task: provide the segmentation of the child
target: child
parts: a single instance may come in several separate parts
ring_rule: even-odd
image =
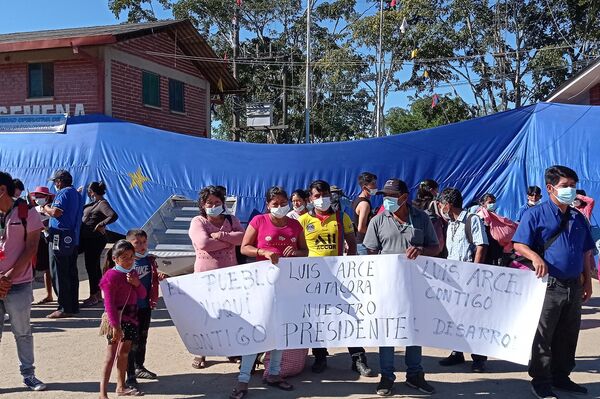
[[[137,301],[146,297],[146,289],[140,281],[134,268],[135,250],[132,244],[125,240],[119,240],[112,249],[111,257],[106,259],[109,267],[111,258],[115,265],[107,270],[99,283],[104,297],[104,303],[110,326],[110,331],[107,335],[108,343],[107,354],[103,368],[102,380],[100,386],[100,399],[108,399],[107,387],[114,362],[116,356],[117,378],[117,385],[116,392],[118,396],[140,396],[144,394],[134,388],[125,386],[125,375],[127,368],[128,356],[132,343],[136,338],[138,321],[137,316]]]
[[[137,339],[133,343],[128,362],[127,379],[127,385],[130,387],[138,388],[137,378],[146,379],[157,379],[157,375],[144,367],[148,334],[151,318],[151,310],[155,308],[158,299],[159,281],[166,277],[164,274],[158,272],[155,257],[147,253],[148,246],[147,241],[147,235],[145,231],[140,229],[127,231],[126,240],[132,244],[135,250],[135,269],[139,277],[141,283],[145,288],[148,293],[147,297],[138,300],[138,308],[137,312],[138,322]]]

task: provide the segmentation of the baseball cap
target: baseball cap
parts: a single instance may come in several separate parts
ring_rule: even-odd
[[[59,169],[54,172],[53,176],[49,178],[49,181],[54,181],[58,179],[60,180],[71,181],[73,180],[71,175],[67,170]]]
[[[385,183],[383,189],[377,192],[377,194],[390,195],[400,195],[408,193],[408,187],[404,181],[394,178],[392,179],[388,179]]]

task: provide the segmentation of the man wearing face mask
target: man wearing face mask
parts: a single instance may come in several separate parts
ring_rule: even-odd
[[[441,193],[439,199],[439,210],[442,217],[448,221],[446,245],[448,249],[448,254],[447,259],[464,262],[484,263],[486,250],[489,243],[483,222],[477,215],[468,213],[463,207],[463,200],[461,192],[455,188],[446,188]],[[465,362],[464,353],[457,351],[453,351],[448,357],[438,362],[443,366],[450,366],[460,364]],[[471,368],[473,372],[485,372],[487,356],[472,354],[473,363]]]
[[[15,194],[15,186],[12,178],[8,173],[0,172],[0,318],[6,314],[10,316],[11,328],[15,337],[18,356],[20,363],[20,370],[25,385],[31,389],[37,391],[45,390],[46,386],[35,377],[33,336],[30,322],[31,302],[33,295],[33,289],[32,285],[33,277],[32,257],[36,252],[40,233],[43,228],[39,215],[34,208],[27,208],[26,217],[20,216],[18,206],[13,198]],[[0,328],[0,339],[1,341],[3,328]]]
[[[416,259],[419,255],[435,256],[440,252],[438,240],[432,223],[428,215],[423,211],[407,204],[409,191],[405,182],[398,179],[388,179],[382,191],[377,194],[384,194],[383,204],[385,211],[372,219],[368,227],[363,243],[370,254],[406,254],[408,259]],[[425,379],[422,363],[422,348],[418,346],[407,346],[405,354],[405,362],[407,367],[406,378],[406,385],[427,394],[431,394],[436,391]],[[381,396],[392,396],[393,383],[395,379],[394,358],[394,347],[379,347],[380,359],[381,379],[377,387],[377,394]]]
[[[308,256],[340,256],[344,254],[344,245],[348,247],[347,255],[356,255],[356,239],[351,219],[346,213],[333,211],[331,205],[331,186],[323,180],[315,180],[309,187],[310,200],[315,209],[303,215],[298,220],[303,227],[307,245],[309,252]],[[358,347],[352,347],[348,349],[352,357],[352,369],[364,376],[373,376],[373,372],[368,366],[364,348]],[[313,348],[312,353],[316,357],[311,370],[316,373],[322,373],[327,367],[327,348]]]
[[[53,182],[57,192],[52,204],[45,204],[42,209],[50,217],[49,228],[49,242],[51,274],[53,279],[53,286],[57,295],[58,309],[46,317],[54,319],[70,317],[79,312],[79,303],[78,299],[79,283],[77,264],[77,252],[76,248],[79,242],[79,236],[83,210],[83,199],[80,194],[72,185],[73,179],[70,173],[65,170],[57,170],[49,180]]]
[[[545,170],[545,179],[549,200],[525,212],[513,239],[515,250],[531,261],[537,276],[541,278],[548,274],[547,290],[536,334],[534,339],[529,367],[529,374],[532,378],[532,391],[537,398],[549,399],[557,397],[552,388],[578,394],[587,394],[587,389],[573,382],[569,376],[575,365],[575,355],[580,327],[582,303],[588,300],[592,294],[591,275],[593,242],[587,221],[582,214],[570,206],[576,197],[576,186],[578,179],[577,173],[568,167],[556,165]]]
[[[541,188],[537,186],[529,186],[527,190],[527,203],[522,206],[519,210],[516,221],[520,222],[525,212],[532,207],[540,204],[542,196],[541,193]]]
[[[367,227],[372,216],[372,209],[370,199],[371,196],[377,194],[377,176],[368,172],[362,172],[358,178],[358,182],[361,192],[358,196],[352,203],[353,217],[353,222],[355,227],[357,243],[357,253],[360,255],[367,255],[367,250],[363,244],[364,237],[367,231]]]

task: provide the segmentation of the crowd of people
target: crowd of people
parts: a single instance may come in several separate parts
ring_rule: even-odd
[[[555,389],[580,394],[587,392],[586,388],[573,382],[569,376],[574,367],[582,304],[592,295],[591,282],[595,248],[590,221],[594,200],[575,188],[579,179],[575,171],[556,164],[545,171],[546,200],[542,201],[542,188],[533,186],[527,189],[527,200],[518,213],[518,223],[496,213],[497,196],[487,192],[474,204],[465,204],[460,189],[449,187],[442,190],[434,180],[424,180],[417,187],[416,198],[410,200],[409,186],[400,178],[390,178],[379,188],[377,176],[368,172],[361,173],[357,180],[361,193],[352,201],[344,197],[342,190],[322,180],[314,180],[306,189],[296,189],[289,197],[284,187],[272,186],[265,196],[265,212],[254,216],[245,227],[237,217],[228,213],[225,205],[226,187],[209,185],[199,192],[199,214],[190,222],[189,235],[196,253],[194,272],[201,272],[238,265],[245,259],[267,260],[277,265],[281,257],[345,256],[381,254],[405,254],[408,259],[429,256],[461,261],[531,269],[539,278],[548,275],[547,291],[532,349],[529,370],[534,397],[546,399],[556,398]],[[50,303],[56,294],[58,307],[48,318],[72,317],[83,306],[93,306],[103,301],[105,310],[100,331],[107,339],[107,351],[100,387],[100,398],[108,398],[107,386],[113,366],[117,369],[117,395],[122,396],[143,396],[137,379],[156,379],[156,374],[146,369],[144,363],[152,310],[158,300],[158,282],[166,276],[158,271],[155,258],[148,253],[147,235],[143,230],[133,229],[113,246],[102,271],[100,267],[100,255],[106,243],[106,227],[118,218],[104,197],[107,188],[100,182],[93,182],[87,188],[88,204],[72,184],[72,178],[68,171],[60,170],[51,177],[57,192],[53,195],[47,187],[36,187],[25,200],[19,199],[24,187],[7,174],[0,171],[0,313],[8,314],[16,341],[24,384],[34,390],[45,390],[45,385],[35,377],[30,315],[32,294],[33,266],[44,273],[46,296],[37,303]],[[240,363],[238,381],[229,398],[234,399],[246,398],[251,375],[259,361],[264,363],[263,383],[286,392],[295,389],[286,379],[303,371],[308,349],[295,349],[229,358]],[[421,346],[408,346],[405,351],[406,385],[425,394],[434,394],[435,388],[425,379]],[[394,347],[380,347],[379,352],[380,380],[375,390],[380,397],[392,395],[395,378]],[[349,347],[351,370],[363,376],[375,376],[363,347]],[[83,253],[89,277],[90,297],[79,304],[76,258],[79,252]],[[324,373],[327,368],[327,348],[313,348],[312,373]],[[466,362],[463,352],[454,351],[438,363],[444,367]],[[487,357],[471,353],[473,372],[481,373],[487,370]],[[191,365],[196,368],[206,368],[206,358],[196,356]],[[381,194],[383,204],[375,209],[371,200]]]

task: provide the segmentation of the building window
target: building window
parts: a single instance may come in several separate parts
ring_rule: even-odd
[[[53,63],[32,63],[28,65],[28,97],[31,98],[50,97],[54,96],[54,68]]]
[[[180,112],[185,112],[184,96],[184,83],[173,79],[169,79],[169,105],[171,111]]]
[[[142,88],[143,104],[151,106],[160,107],[161,104],[160,99],[160,75],[147,71],[143,71],[142,82]]]

